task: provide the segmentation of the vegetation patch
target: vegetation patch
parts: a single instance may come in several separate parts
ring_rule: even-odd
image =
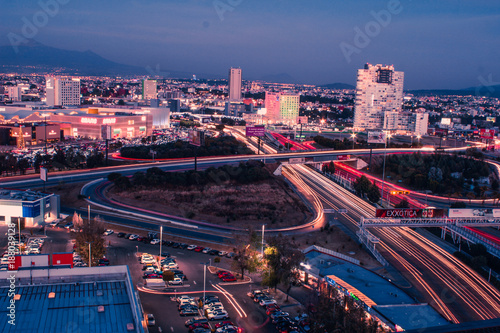
[[[180,140],[166,144],[123,147],[120,151],[121,156],[126,158],[151,159],[152,157],[151,151],[156,151],[156,156],[155,157],[160,159],[173,158],[185,158],[194,157],[196,155],[200,157],[205,156],[222,156],[239,154],[254,154],[245,144],[238,141],[233,136],[224,136],[222,137],[206,137],[204,145],[197,147],[190,145],[189,142]]]

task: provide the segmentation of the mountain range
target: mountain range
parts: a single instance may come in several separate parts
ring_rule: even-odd
[[[0,73],[29,73],[70,75],[93,76],[119,76],[123,77],[141,75],[156,77],[192,78],[195,73],[185,72],[156,68],[127,65],[114,62],[103,57],[89,50],[83,52],[50,47],[30,39],[27,43],[19,45],[17,52],[11,45],[0,46]],[[419,96],[424,95],[467,95],[488,96],[500,98],[500,85],[493,86],[472,87],[460,90],[435,89],[431,90],[410,90],[406,92]],[[260,79],[267,82],[291,83],[295,81],[288,73],[279,73],[281,74],[268,75]],[[355,89],[354,85],[343,83],[322,84],[321,87],[332,89]],[[207,74],[197,74],[197,78],[208,79],[217,79],[221,76]]]

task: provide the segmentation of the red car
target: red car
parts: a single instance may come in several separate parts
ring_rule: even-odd
[[[227,275],[231,275],[231,273],[227,271],[218,271],[217,274],[218,277],[220,278]]]
[[[280,310],[279,306],[273,307],[267,306],[266,311],[266,313],[268,316],[275,312],[280,311]]]
[[[198,246],[193,250],[196,252],[201,252],[204,248],[205,247]]]
[[[196,329],[196,328],[200,328],[209,329],[210,327],[208,323],[195,323],[189,326],[188,327],[189,331],[192,331]]]
[[[225,275],[222,279],[222,281],[227,282],[233,282],[238,280],[232,275],[227,275],[226,277]]]
[[[216,329],[219,328],[231,325],[231,326],[235,326],[234,325],[231,321],[223,321],[214,325]]]

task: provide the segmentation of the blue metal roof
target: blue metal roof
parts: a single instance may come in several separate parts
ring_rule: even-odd
[[[15,326],[8,323],[7,313],[10,300],[8,288],[0,288],[0,314],[4,319],[0,320],[0,332],[31,332],[35,333],[80,332],[127,332],[127,323],[134,323],[131,306],[125,281],[114,281],[112,282],[98,282],[24,286],[16,286],[16,294],[20,294],[20,300],[15,302]],[[104,312],[98,312],[98,306],[104,306]],[[48,298],[51,292],[55,293],[55,298]]]

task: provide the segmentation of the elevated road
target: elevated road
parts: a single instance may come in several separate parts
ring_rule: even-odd
[[[500,317],[500,293],[483,278],[452,255],[410,228],[406,227],[397,227],[393,228],[375,228],[371,230],[378,239],[377,249],[393,267],[399,270],[421,295],[420,300],[428,302],[447,319],[453,323],[475,320],[486,320]],[[286,166],[286,175],[293,181],[300,182],[314,192],[326,209],[337,209],[346,208],[349,212],[340,214],[340,221],[353,233],[358,231],[360,218],[373,218],[376,208],[306,166]]]

